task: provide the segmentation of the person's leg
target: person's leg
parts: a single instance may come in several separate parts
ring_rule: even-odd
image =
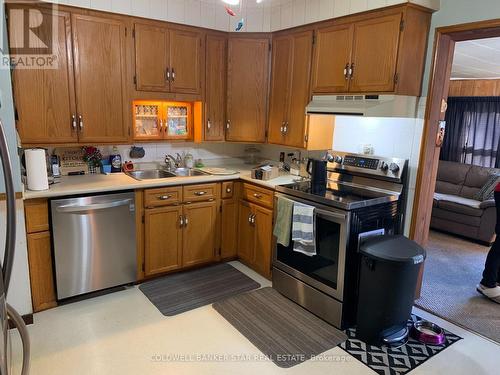
[[[483,273],[483,277],[481,283],[484,286],[488,288],[492,288],[496,287],[500,276],[499,272],[500,268],[500,238],[497,237],[488,254],[485,264],[485,268]]]

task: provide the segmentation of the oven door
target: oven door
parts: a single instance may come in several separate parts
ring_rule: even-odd
[[[343,301],[346,247],[349,224],[349,216],[347,212],[284,194],[275,193],[275,201],[280,196],[301,203],[310,205],[315,207],[315,225],[316,255],[310,256],[293,250],[293,240],[288,247],[278,244],[274,236],[273,266],[340,301]],[[274,214],[277,215],[277,209]]]

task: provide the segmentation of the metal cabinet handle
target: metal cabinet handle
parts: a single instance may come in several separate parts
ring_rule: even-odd
[[[83,131],[84,126],[83,121],[83,116],[81,115],[78,116],[79,120],[79,125],[80,131]]]
[[[175,80],[175,72],[174,68],[171,69],[172,75],[171,73],[172,78],[172,82],[176,81]]]
[[[285,121],[283,121],[281,125],[283,126],[280,127],[280,131],[282,135],[284,135]]]
[[[285,122],[283,130],[283,133],[286,135],[288,131],[288,122],[289,121]]]
[[[262,197],[262,195],[257,193],[254,193],[253,196],[258,199],[261,199]]]
[[[226,125],[226,129],[229,130],[230,128],[230,120],[227,120]]]
[[[71,118],[72,118],[72,126],[73,130],[77,130],[77,123],[76,116],[74,113]]]
[[[255,224],[256,220],[256,216],[257,215],[253,214],[251,216],[251,224]]]
[[[226,188],[226,193],[231,193],[232,191],[233,190],[229,187]]]
[[[351,65],[349,69],[349,79],[352,79],[354,75],[354,70],[355,64],[353,63],[351,63]]]
[[[171,195],[161,195],[163,196],[158,196],[158,199],[161,200],[167,200],[171,198],[173,196]]]
[[[184,226],[184,220],[182,215],[179,215],[179,226],[182,227]]]
[[[184,226],[187,227],[189,222],[188,217],[186,216],[184,216]]]
[[[167,66],[166,71],[166,81],[170,82],[171,79],[169,78],[171,77],[170,72],[170,70]]]
[[[347,81],[349,78],[349,63],[347,63],[344,69],[344,76]]]
[[[207,192],[205,191],[198,191],[194,192],[194,195],[198,196],[202,196],[207,194]]]
[[[251,225],[252,222],[251,219],[252,215],[251,212],[248,216],[248,221]]]
[[[210,131],[211,127],[211,122],[209,118],[207,121],[207,129],[209,129]]]

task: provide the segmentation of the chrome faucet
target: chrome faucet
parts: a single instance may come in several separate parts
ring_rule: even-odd
[[[182,156],[178,153],[176,153],[176,157],[172,156],[173,155],[167,154],[165,157],[165,163],[167,166],[167,170],[169,170],[176,169],[181,167],[183,163],[183,160]],[[173,166],[174,168],[171,167]]]

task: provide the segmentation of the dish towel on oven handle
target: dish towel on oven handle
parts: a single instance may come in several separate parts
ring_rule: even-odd
[[[276,222],[274,228],[273,233],[277,238],[277,243],[285,247],[289,247],[290,243],[292,224],[294,201],[291,200],[282,196],[278,196],[277,205],[277,209]]]
[[[316,255],[315,230],[314,207],[300,203],[294,202],[293,210],[292,229],[293,251],[302,253],[308,256],[312,256]]]

